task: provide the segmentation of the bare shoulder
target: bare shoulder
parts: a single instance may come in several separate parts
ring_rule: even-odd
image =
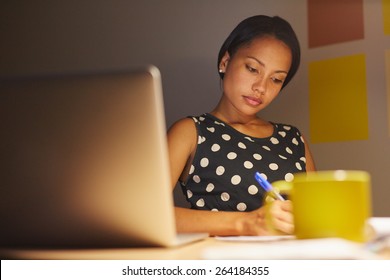
[[[197,134],[196,127],[193,120],[190,118],[185,118],[175,122],[169,129],[167,134],[169,157],[170,159],[171,177],[173,187],[182,175],[184,171],[186,171],[188,167],[188,164],[193,155],[196,148],[197,142]]]
[[[196,136],[197,132],[196,133],[196,128],[194,122],[191,118],[184,118],[177,121],[171,125],[168,131],[168,137],[172,136],[176,137],[176,136],[181,138],[194,137]]]
[[[197,142],[197,131],[194,120],[190,118],[184,118],[177,121],[169,128],[167,136],[168,141],[168,145],[172,148],[180,152],[187,154],[191,154],[194,150],[196,146]]]

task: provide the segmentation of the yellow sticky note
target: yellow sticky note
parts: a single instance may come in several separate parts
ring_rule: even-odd
[[[386,72],[387,96],[387,102],[388,120],[388,132],[390,137],[390,49],[385,51]]]
[[[390,35],[390,0],[382,0],[383,15],[384,27],[384,34],[386,35]]]
[[[368,117],[366,83],[366,76],[365,55],[361,54],[357,55],[349,56],[326,60],[311,62],[309,65],[309,91],[310,135],[313,143],[361,140],[368,139]]]

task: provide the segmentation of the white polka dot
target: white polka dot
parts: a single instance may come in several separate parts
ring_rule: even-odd
[[[198,175],[194,175],[193,177],[193,181],[196,183],[199,183],[201,180],[199,176]]]
[[[225,141],[229,141],[231,139],[230,135],[226,134],[223,134],[222,137]]]
[[[292,142],[294,145],[298,145],[299,144],[296,138],[293,138]]]
[[[286,135],[286,132],[284,131],[280,131],[277,133],[283,137],[287,136]]]
[[[214,123],[218,125],[225,126],[225,124],[221,122],[215,121]]]
[[[290,182],[294,179],[294,175],[291,173],[287,173],[285,176],[285,181]]]
[[[267,178],[266,174],[262,173],[260,174],[264,179],[268,180],[268,176]]]
[[[205,119],[205,118],[201,116],[202,117],[199,117],[200,122],[201,121],[204,121]]]
[[[211,183],[209,183],[206,188],[206,191],[209,192],[213,191],[213,190],[215,186]]]
[[[254,195],[258,193],[258,188],[254,185],[252,185],[248,187],[248,192],[249,194]]]
[[[292,129],[291,128],[290,126],[283,126],[284,129],[288,131]]]
[[[207,127],[207,130],[213,133],[215,132],[215,128],[213,127]]]
[[[299,162],[295,162],[297,163],[295,164],[297,169],[300,170],[302,170],[302,167],[300,163]]]
[[[223,192],[221,195],[221,200],[227,202],[225,201],[229,201],[230,197],[230,196],[227,192]]]
[[[198,139],[198,144],[201,144],[207,139],[203,136],[199,136]]]
[[[304,139],[301,135],[300,137],[301,141],[304,143],[305,143]]]
[[[286,160],[288,158],[284,156],[282,156],[284,155],[279,155],[280,158]]]
[[[292,154],[293,154],[292,150],[288,147],[286,149],[287,153]]]
[[[209,165],[209,161],[208,158],[202,158],[200,162],[201,167],[207,167]]]
[[[231,160],[235,159],[237,156],[237,154],[233,152],[229,152],[231,153],[228,153],[227,158]]]
[[[271,151],[271,149],[267,146],[262,146],[262,148],[266,150]]]
[[[238,185],[241,181],[241,177],[238,175],[234,175],[231,179],[231,183],[234,185]]]
[[[217,144],[213,144],[211,148],[212,151],[215,152],[219,151],[220,150],[220,146]]]
[[[244,167],[248,169],[254,168],[253,167],[253,163],[249,161],[245,161],[244,163]]]
[[[261,158],[263,157],[259,154],[255,153],[256,154],[253,154],[254,159],[259,160],[263,159]]]
[[[306,163],[306,158],[305,157],[301,157],[300,160],[305,163]]]
[[[195,170],[195,168],[192,164],[190,168],[189,174],[193,174]]]
[[[215,208],[214,208],[212,209],[211,210],[211,211],[216,212],[220,211],[219,210]]]
[[[249,137],[246,137],[244,138],[251,142],[255,142],[254,141],[253,139]]]
[[[270,169],[276,171],[274,170],[278,170],[279,166],[275,163],[272,163],[268,165],[270,166],[269,167]]]
[[[199,199],[196,203],[197,206],[200,207],[204,207],[205,204],[204,199]]]
[[[187,197],[190,198],[194,195],[193,194],[190,190],[187,190]]]
[[[272,144],[276,144],[275,145],[279,143],[279,140],[277,138],[273,137],[270,139],[270,140]]]
[[[216,172],[217,176],[218,174],[219,176],[224,174],[225,170],[226,169],[222,166],[218,166],[220,167],[217,167]]]
[[[238,147],[242,149],[246,149],[247,148],[245,144],[241,142],[239,142],[238,145]]]
[[[246,204],[241,202],[242,203],[237,204],[237,210],[241,211],[245,211],[247,207]]]

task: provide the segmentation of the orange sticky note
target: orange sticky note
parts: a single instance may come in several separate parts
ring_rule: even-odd
[[[390,35],[390,0],[382,0],[383,15],[384,27],[384,34],[386,35]]]
[[[364,38],[363,0],[307,0],[308,10],[308,26],[309,48],[317,47],[332,44],[356,40]]]
[[[326,60],[311,62],[309,65],[309,94],[310,134],[312,143],[345,141],[356,140],[363,140],[368,139],[368,117],[366,83],[366,72],[365,55],[361,54],[357,55],[349,56]]]
[[[390,49],[385,51],[386,72],[386,80],[387,88],[386,86],[387,96],[387,103],[388,121],[388,132],[390,137]]]

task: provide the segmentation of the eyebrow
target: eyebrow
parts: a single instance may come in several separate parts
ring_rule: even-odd
[[[256,61],[261,65],[264,67],[265,67],[265,64],[261,61],[255,57],[249,56],[246,57],[252,59]],[[278,70],[274,72],[277,73],[283,73],[287,75],[288,73],[288,71],[281,70]]]

